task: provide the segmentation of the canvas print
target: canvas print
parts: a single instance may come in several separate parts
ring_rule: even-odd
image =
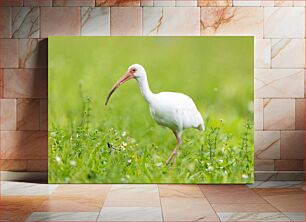
[[[49,183],[215,183],[252,183],[254,179],[254,141],[253,137],[254,77],[254,38],[249,36],[233,37],[68,37],[53,36],[48,39],[48,99],[48,150],[49,168],[48,175]]]

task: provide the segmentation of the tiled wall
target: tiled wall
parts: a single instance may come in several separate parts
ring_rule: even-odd
[[[47,171],[47,45],[46,38],[50,35],[197,35],[255,35],[255,158],[256,179],[300,179],[304,161],[305,113],[304,85],[305,73],[305,0],[152,0],[22,0],[0,0],[0,76],[1,132],[1,170],[22,171]]]

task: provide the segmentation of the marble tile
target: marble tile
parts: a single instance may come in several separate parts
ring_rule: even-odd
[[[23,0],[1,0],[0,3],[0,7],[15,6],[22,6],[23,4]]]
[[[264,130],[287,130],[294,129],[295,127],[295,100],[293,99],[264,99]]]
[[[305,101],[306,103],[305,99],[296,99],[295,102],[295,129],[297,130],[301,130],[305,129]]]
[[[284,214],[290,219],[295,222],[301,221],[305,221],[305,212],[281,212]]]
[[[274,0],[274,6],[277,7],[283,7],[281,6],[285,7],[288,7],[293,6],[293,0]]]
[[[7,159],[47,159],[48,150],[47,141],[47,132],[39,131],[1,131],[1,154],[2,158]],[[32,154],[35,153],[35,155]]]
[[[0,170],[3,171],[14,171],[16,172],[21,171],[26,171],[27,169],[27,161],[25,160],[7,160],[4,159],[0,160]]]
[[[24,6],[52,6],[52,0],[23,0]]]
[[[14,39],[0,39],[0,68],[18,68],[18,40]]]
[[[280,159],[280,132],[278,131],[255,131],[254,136],[254,155],[256,159]]]
[[[202,190],[205,196],[211,204],[223,203],[225,204],[232,203],[230,204],[237,203],[267,203],[261,197],[252,190],[246,186],[242,185],[201,185],[200,187]]]
[[[274,0],[261,0],[261,6],[268,7],[270,6],[271,7],[275,6],[274,5]]]
[[[233,0],[233,6],[236,7],[242,6],[246,7],[250,7],[254,6],[259,7],[261,5],[261,1],[259,0]]]
[[[304,164],[303,160],[275,160],[275,170],[278,171],[303,171],[304,169]]]
[[[48,171],[48,161],[47,159],[45,160],[27,160],[27,171],[32,172],[44,172]]]
[[[153,3],[154,7],[168,7],[166,6],[170,7],[173,6],[171,7],[175,6],[175,4],[176,0],[153,0]]]
[[[19,39],[19,68],[47,68],[47,54],[48,56],[47,49],[47,41],[46,39],[42,40],[34,39]]]
[[[26,218],[34,211],[35,211],[42,202],[42,201],[46,199],[46,197],[40,196],[33,197],[33,196],[29,197],[23,196],[14,196],[7,197],[9,196],[3,196],[1,193],[0,204],[0,212],[1,210],[0,219],[2,221],[25,221]]]
[[[42,100],[40,100],[40,111],[39,118],[40,118],[39,120],[40,130],[48,130],[48,100],[44,99]]]
[[[254,129],[257,130],[263,130],[263,100],[261,99],[255,99],[254,102]]]
[[[255,68],[270,68],[271,66],[271,40],[269,39],[255,39],[254,45],[255,49],[254,51],[255,55]]]
[[[39,12],[39,8],[37,7],[13,7],[12,10],[12,37],[15,38],[38,38],[39,36],[39,19],[40,21]]]
[[[223,221],[266,221],[264,222],[273,221],[278,221],[276,222],[285,221],[291,221],[290,219],[283,214],[279,212],[241,212],[237,213],[233,212],[220,212],[222,213],[218,213],[218,215],[222,222]]]
[[[220,221],[219,220],[209,202],[204,198],[192,198],[170,197],[164,197],[166,198],[161,198],[161,202],[164,222],[165,221],[216,221]]]
[[[304,186],[304,182],[302,181],[255,181],[254,184],[247,185],[249,186],[249,187],[254,189],[255,188],[300,188],[300,189]]]
[[[0,7],[0,38],[10,38],[11,36],[11,15],[12,17],[11,8],[9,7]]]
[[[143,12],[143,35],[153,35],[164,36],[171,35],[169,36],[178,35],[188,36],[190,35],[194,36],[195,35],[200,35],[200,9],[196,7],[163,7],[165,8],[157,7],[144,7]],[[194,16],[188,16],[192,14]]]
[[[0,102],[0,117],[1,115],[0,128],[2,130],[16,130],[16,100],[14,99],[1,99]]]
[[[105,201],[104,206],[107,207],[158,207],[160,206],[160,202],[158,190],[157,185],[113,185],[110,192],[108,194]]]
[[[40,101],[36,99],[17,99],[17,130],[39,130],[39,125],[40,105]]]
[[[100,213],[97,221],[163,221],[161,209],[160,207],[103,207]]]
[[[110,8],[108,7],[82,7],[81,10],[81,35],[84,36],[101,36],[110,35]]]
[[[263,34],[263,8],[257,7],[201,7],[201,35],[215,35],[219,36],[226,35],[226,36],[231,35],[237,36],[246,35],[252,35],[256,38],[262,38]]]
[[[169,185],[163,184],[165,185],[160,184],[159,186],[158,184],[159,190],[159,194],[161,198],[166,197],[173,197],[192,198],[204,198],[204,196],[199,187],[197,186],[199,185],[175,185],[173,184]]]
[[[175,6],[190,7],[196,7],[197,5],[197,0],[176,0],[175,4],[177,5]]]
[[[303,0],[293,0],[293,6],[298,7],[305,7],[306,6],[306,2]]]
[[[96,221],[96,219],[98,216],[99,212],[34,212],[25,220],[28,221]]]
[[[47,38],[48,36],[57,35],[80,35],[80,8],[76,7],[42,7],[41,10],[41,38]],[[57,25],[60,24],[62,25]]]
[[[256,180],[263,181],[271,181],[275,180],[280,181],[303,181],[304,179],[304,173],[300,171],[255,171],[255,176]]]
[[[112,36],[117,36],[123,35],[134,36],[141,35],[142,33],[142,8],[138,7],[112,7],[111,10],[110,31]]]
[[[53,6],[95,6],[95,0],[53,0]]]
[[[304,77],[304,69],[255,69],[255,81],[254,85],[255,91],[255,97],[258,98],[304,98],[304,85],[303,81]]]
[[[208,7],[211,6],[209,7],[216,6],[223,7],[232,6],[233,4],[233,0],[198,0],[198,6],[204,7]]]
[[[56,189],[58,185],[41,184],[29,183],[19,182],[5,181],[1,181],[1,199],[3,195],[4,196],[44,196],[52,194],[55,189]]]
[[[0,69],[0,99],[4,98],[3,97],[3,69]]]
[[[217,213],[222,212],[263,212],[277,212],[278,210],[270,204],[266,203],[263,203],[259,204],[212,204],[212,206]]]
[[[146,6],[144,7],[149,6],[153,6],[153,4],[154,0],[141,0],[140,4],[142,5],[140,6]]]
[[[125,1],[119,0],[96,0],[96,6],[120,6],[124,7],[131,6],[140,6],[140,1],[142,0],[123,0]]]
[[[273,171],[274,169],[274,160],[263,160],[255,159],[254,162],[254,167],[255,171]]]
[[[4,89],[3,93],[5,98],[47,98],[47,80],[48,78],[46,69],[5,69],[4,72]]]
[[[305,40],[303,39],[272,39],[272,67],[275,68],[304,68],[305,66]]]
[[[304,38],[305,26],[305,9],[298,7],[265,7],[264,10],[264,38]]]
[[[281,159],[304,159],[305,141],[305,135],[306,137],[305,131],[282,131],[281,134]]]

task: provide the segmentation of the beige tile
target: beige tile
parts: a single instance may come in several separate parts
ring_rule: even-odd
[[[170,198],[169,197],[196,198],[204,198],[204,196],[198,185],[173,185],[175,184],[168,185],[164,184],[166,185],[158,185],[159,189],[159,194],[161,198],[166,197]]]
[[[232,203],[230,204],[239,203],[266,203],[262,198],[251,189],[244,185],[201,185],[200,187],[202,190],[205,196],[208,200],[210,203],[215,204],[220,203],[227,204]]]
[[[0,124],[0,129],[3,130],[16,130],[16,100],[14,99],[1,99],[0,102],[0,115],[1,119]]]
[[[41,37],[44,38],[54,35],[80,35],[80,8],[76,7],[42,7],[41,10]]]
[[[5,69],[4,72],[4,97],[9,98],[47,98],[47,80],[48,78],[46,69]]]
[[[303,171],[304,169],[304,164],[303,160],[275,160],[275,170],[278,171]]]
[[[110,8],[108,7],[82,7],[81,10],[81,35],[84,36],[101,36],[110,35]]]
[[[255,55],[255,68],[270,68],[271,66],[271,40],[269,39],[255,39],[255,51],[254,49]]]
[[[123,35],[134,36],[141,35],[142,33],[142,8],[140,7],[112,7],[111,10],[111,20],[110,31],[112,36]]]
[[[166,198],[161,198],[161,202],[163,214],[164,221],[219,221],[219,220],[213,209],[209,203],[205,198],[190,198],[170,197],[164,197]]]
[[[298,7],[305,7],[306,6],[306,2],[303,0],[293,0],[293,6]]]
[[[64,185],[60,185],[53,193],[52,196],[55,197],[76,197],[83,198],[85,197],[91,199],[101,199],[105,200],[105,198],[109,192],[111,187],[111,185],[99,184],[68,184]]]
[[[119,0],[96,0],[96,6],[120,6],[124,7],[129,6],[140,6],[140,0],[123,0],[125,1]]]
[[[255,97],[258,98],[304,98],[304,85],[303,81],[304,77],[304,69],[255,69],[255,81],[254,85],[255,91]]]
[[[212,204],[212,206],[216,212],[277,212],[278,210],[270,204],[266,203],[262,203],[258,204]]]
[[[39,14],[40,12],[38,7],[13,7],[12,10],[12,37],[15,38],[38,38],[39,36],[39,23],[40,19]]]
[[[304,69],[304,98],[306,98],[306,69]]]
[[[261,0],[261,6],[267,7],[270,6],[274,6],[274,0]]]
[[[264,130],[287,130],[294,129],[295,127],[295,100],[293,99],[264,99]]]
[[[305,99],[296,99],[295,102],[295,129],[300,130],[306,129],[305,128]]]
[[[141,0],[141,6],[153,6],[153,4],[154,0]]]
[[[158,190],[157,185],[113,185],[111,190],[107,196],[104,206],[107,207],[156,207],[160,206],[160,202]]]
[[[34,172],[47,172],[48,170],[48,160],[27,160],[27,171]]]
[[[293,6],[293,0],[274,0],[274,6],[277,7],[288,7]]]
[[[275,68],[304,68],[305,64],[304,65],[305,55],[305,40],[303,39],[272,39],[272,67]]]
[[[19,171],[23,172],[27,170],[27,160],[13,160],[7,159],[4,159],[0,160],[0,169],[3,171]]]
[[[2,158],[7,159],[47,159],[47,153],[48,149],[47,144],[47,132],[27,131],[1,131],[1,154]]]
[[[274,160],[261,160],[255,159],[254,162],[254,167],[255,171],[274,171]]]
[[[11,38],[11,19],[12,21],[11,8],[9,7],[1,7],[0,10],[0,38]]]
[[[261,5],[261,1],[259,0],[233,0],[233,6],[236,7],[242,6],[246,7],[250,7],[254,6],[255,7],[259,7]]]
[[[263,130],[263,99],[255,99],[254,102],[254,129],[257,130]]]
[[[305,10],[300,7],[264,7],[264,37],[267,38],[304,38],[305,26]]]
[[[53,0],[53,6],[95,6],[95,0]]]
[[[52,6],[52,0],[23,0],[24,4],[24,6]]]
[[[286,222],[290,222],[291,220],[283,214],[280,212],[222,212],[218,213],[218,217],[222,220],[220,221],[234,221],[232,222],[241,221],[276,221],[280,222],[281,221]]]
[[[233,5],[233,1],[231,0],[198,0],[198,6],[202,6],[206,7],[211,6],[217,6],[222,7],[231,6]]]
[[[0,39],[0,68],[17,68],[18,66],[18,40],[12,39]]]
[[[281,159],[304,159],[305,139],[305,135],[306,137],[305,131],[282,131],[281,134]]]
[[[257,38],[261,38],[263,35],[263,8],[257,7],[201,7],[201,35],[219,35],[217,36],[228,35],[240,36],[243,35],[253,35]]]
[[[200,9],[196,7],[163,7],[165,8],[157,7],[144,7],[143,12],[143,35],[158,35],[162,36],[169,35],[182,35],[186,36],[193,35],[200,35]],[[188,16],[192,14],[194,16]]]
[[[40,130],[48,130],[48,100],[44,99],[45,100],[40,100],[40,113],[39,118],[40,118],[39,120]]]
[[[254,154],[256,159],[280,159],[280,132],[278,131],[255,131],[254,136]]]
[[[197,5],[197,0],[176,0],[176,2],[175,0],[176,6],[189,7],[196,7]]]
[[[175,6],[175,0],[153,0],[153,3],[154,7],[169,7],[173,6],[171,7]]]
[[[46,39],[42,40],[34,39],[20,39],[19,42],[19,68],[46,68],[47,66],[47,55],[48,57],[47,48],[47,41]]]
[[[39,130],[40,102],[39,100],[31,99],[18,99],[17,102],[17,130]]]
[[[0,69],[0,99],[4,98],[3,97],[3,69]]]

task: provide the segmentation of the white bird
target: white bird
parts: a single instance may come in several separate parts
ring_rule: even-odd
[[[174,164],[176,161],[176,157],[178,149],[182,143],[182,134],[184,129],[189,128],[195,128],[202,131],[205,129],[204,123],[201,115],[192,99],[186,95],[181,93],[171,92],[162,92],[155,94],[150,90],[145,69],[141,65],[137,64],[132,64],[126,72],[113,86],[107,97],[105,104],[106,106],[114,91],[122,84],[127,81],[133,78],[137,80],[141,93],[149,106],[151,115],[156,122],[160,125],[170,128],[176,136],[176,145],[174,149],[169,157],[166,162],[167,164],[173,159]]]

